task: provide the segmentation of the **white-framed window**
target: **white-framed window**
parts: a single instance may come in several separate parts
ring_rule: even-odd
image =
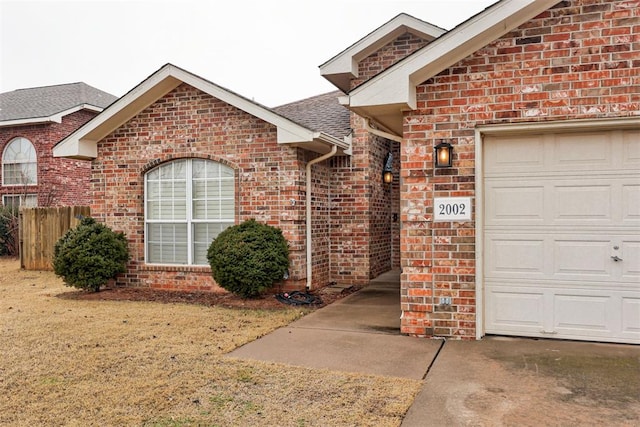
[[[3,195],[2,200],[4,206],[9,207],[22,207],[20,206],[29,207],[37,207],[38,198],[36,194],[25,194],[23,195]]]
[[[226,228],[235,223],[235,174],[233,169],[215,161],[200,159],[179,159],[161,165],[145,173],[145,259],[148,264],[207,265],[207,251],[213,239]]]
[[[37,185],[37,160],[35,146],[27,139],[22,137],[18,137],[11,140],[4,150],[2,160],[2,182],[4,186],[21,185]]]

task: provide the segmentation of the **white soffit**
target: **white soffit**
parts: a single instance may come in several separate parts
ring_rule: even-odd
[[[429,41],[436,39],[447,31],[407,14],[402,13],[369,34],[342,52],[320,66],[320,74],[344,92],[349,92],[351,79],[358,77],[358,63],[362,60],[402,35],[408,32]]]
[[[277,127],[278,143],[287,144],[297,144],[312,143],[310,148],[326,144],[328,152],[330,145],[335,145],[347,151],[349,144],[344,141],[325,134],[320,134],[295,123],[267,108],[171,64],[167,64],[111,105],[107,109],[56,145],[53,149],[53,157],[67,157],[83,159],[92,159],[97,157],[97,143],[141,111],[183,83],[187,84],[229,104],[234,106]]]
[[[439,38],[355,89],[349,95],[349,108],[362,116],[372,118],[400,134],[402,130],[402,111],[416,109],[416,100],[415,89],[417,85],[434,76],[534,17],[557,4],[559,0],[502,0],[456,27]]]

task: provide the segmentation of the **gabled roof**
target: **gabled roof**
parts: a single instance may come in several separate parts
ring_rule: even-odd
[[[61,123],[62,117],[82,109],[86,109],[99,112],[117,99],[117,97],[81,82],[66,84],[51,86],[21,89],[0,94],[0,126],[8,126],[49,122]]]
[[[416,86],[451,66],[558,3],[558,0],[501,0],[438,38],[432,42],[351,91],[348,96],[343,98],[342,102],[359,115],[372,119],[401,136],[402,132],[402,111],[416,109]]]
[[[445,30],[407,14],[401,13],[386,23],[352,45],[320,66],[321,75],[343,91],[349,92],[351,79],[358,77],[358,63],[400,36],[408,32],[430,42],[443,34]]]
[[[320,131],[341,138],[348,136],[351,132],[350,123],[350,111],[344,106],[339,103],[339,97],[345,94],[340,91],[334,91],[276,107],[273,110],[295,122],[316,131]]]
[[[300,125],[268,108],[171,64],[166,64],[94,118],[52,148],[54,157],[66,157],[82,159],[92,159],[97,157],[97,142],[102,139],[150,105],[183,83],[191,86],[269,123],[277,127],[277,143],[288,144],[319,153],[329,152],[333,145],[337,146],[340,152],[349,152],[350,143],[325,133]]]

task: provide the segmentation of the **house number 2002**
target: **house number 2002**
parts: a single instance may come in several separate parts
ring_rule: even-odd
[[[465,215],[466,205],[462,203],[452,203],[454,204],[449,203],[445,204],[439,204],[438,209],[440,210],[439,215]]]
[[[444,198],[434,198],[434,221],[462,221],[471,220],[471,197],[446,197]]]

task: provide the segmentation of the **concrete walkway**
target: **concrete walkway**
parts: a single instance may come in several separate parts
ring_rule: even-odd
[[[523,338],[487,337],[479,341],[450,341],[416,338],[400,335],[400,293],[398,272],[390,272],[372,281],[369,286],[343,299],[316,311],[289,325],[229,353],[230,357],[268,361],[306,367],[424,380],[423,386],[403,420],[402,427],[472,425],[482,426],[505,425],[640,425],[640,346]]]
[[[400,303],[399,272],[393,271],[381,276],[371,282],[369,286],[330,305],[314,312],[289,325],[233,351],[228,356],[342,371],[400,377],[422,380],[443,342],[439,340],[421,339],[400,335]]]

